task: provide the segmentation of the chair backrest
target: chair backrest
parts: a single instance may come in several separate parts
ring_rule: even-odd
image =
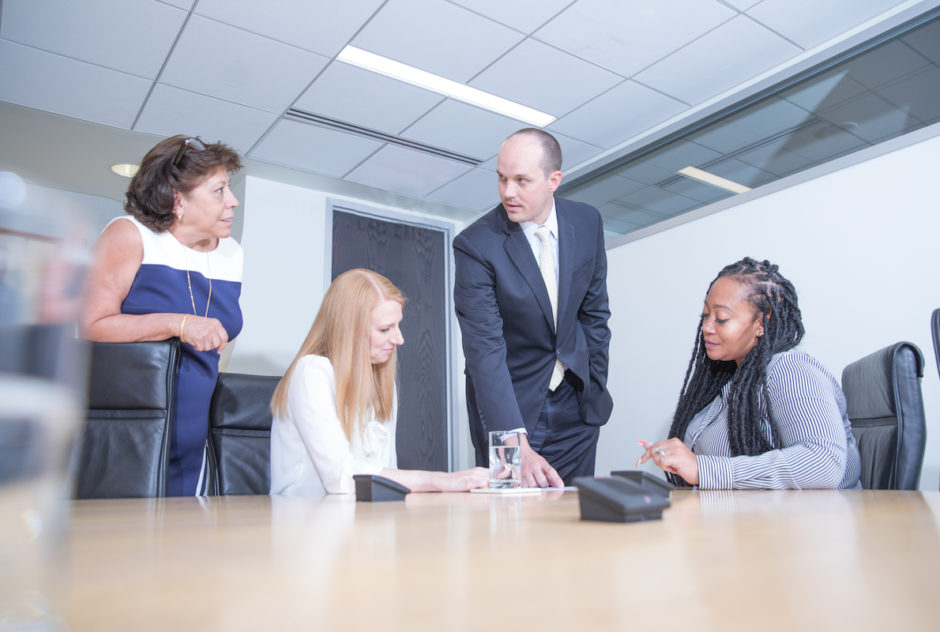
[[[919,348],[910,342],[899,342],[864,357],[846,366],[842,375],[842,386],[846,397],[848,413],[861,456],[862,470],[861,476],[862,486],[867,489],[902,489],[913,490],[918,488],[926,441],[926,426],[920,380],[923,374],[924,359]]]
[[[937,363],[938,373],[940,373],[940,307],[932,312],[931,321],[931,330],[936,363]]]
[[[124,343],[91,343],[87,422],[77,451],[75,498],[165,497],[176,374],[179,360],[179,340],[173,338],[165,341]]]
[[[270,490],[270,437],[272,422],[270,402],[280,377],[229,373],[220,373],[210,408],[210,453],[214,474],[213,486],[215,493],[222,495],[268,494]]]

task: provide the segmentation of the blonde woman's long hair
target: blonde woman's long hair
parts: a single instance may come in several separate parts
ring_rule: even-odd
[[[394,406],[397,350],[383,364],[372,364],[370,355],[371,341],[372,313],[379,302],[392,300],[404,305],[405,299],[400,290],[384,276],[368,269],[356,268],[338,275],[328,288],[314,322],[298,353],[278,385],[272,398],[271,409],[274,414],[283,417],[288,415],[288,392],[292,375],[299,360],[307,355],[314,354],[329,358],[335,375],[337,413],[347,439],[351,440],[353,429],[358,425],[361,430],[371,414],[384,423],[391,418]]]

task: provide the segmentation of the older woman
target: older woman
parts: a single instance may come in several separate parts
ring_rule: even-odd
[[[220,353],[243,327],[239,303],[242,269],[242,249],[230,235],[237,201],[229,187],[231,173],[241,168],[240,156],[227,145],[206,143],[200,139],[175,136],[159,143],[146,154],[126,193],[125,207],[128,216],[113,219],[98,238],[82,320],[83,335],[90,340],[109,342],[156,341],[178,336],[183,345],[176,385],[167,485],[167,495],[196,495],[204,493],[206,463],[205,452],[210,401],[217,377]]]
[[[337,276],[326,293],[316,318],[301,348],[274,393],[271,406],[274,416],[271,438],[271,494],[322,496],[327,493],[353,493],[353,474],[380,474],[416,491],[462,491],[487,486],[488,470],[477,468],[452,473],[396,469],[395,433],[397,417],[395,386],[397,347],[404,342],[399,328],[404,302],[401,292],[384,276],[365,269],[354,269]]]
[[[861,461],[847,415],[845,399],[838,382],[815,358],[795,348],[805,334],[794,287],[772,263],[745,258],[724,268],[709,287],[694,349],[667,441],[641,444],[645,449],[637,464],[652,460],[676,483],[695,485],[703,489],[786,488],[858,488]]]

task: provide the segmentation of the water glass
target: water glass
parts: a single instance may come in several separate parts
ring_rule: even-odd
[[[522,487],[521,465],[522,461],[521,442],[521,433],[517,431],[491,431],[489,435],[489,487],[500,489]]]

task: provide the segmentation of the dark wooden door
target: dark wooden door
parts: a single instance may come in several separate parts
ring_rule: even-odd
[[[409,224],[334,209],[332,217],[332,278],[350,269],[358,267],[371,269],[387,277],[404,293],[406,300],[401,328],[405,343],[398,351],[398,389],[399,397],[397,443],[398,467],[405,469],[448,470],[448,395],[449,373],[447,364],[446,235],[444,230]]]

